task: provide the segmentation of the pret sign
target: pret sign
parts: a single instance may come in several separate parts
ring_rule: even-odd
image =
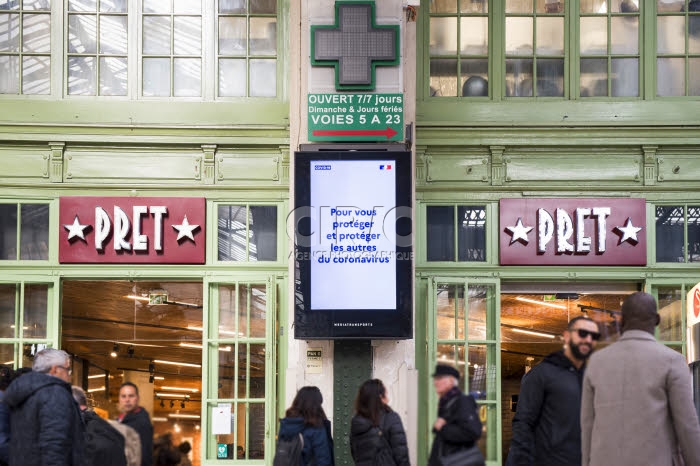
[[[499,230],[500,260],[501,265],[646,265],[646,212],[644,199],[599,198],[591,199],[575,199],[539,198],[535,199],[501,199],[500,204],[500,226]]]
[[[403,94],[308,94],[308,140],[313,141],[354,141],[358,142],[375,141],[400,141],[404,139],[403,122]]]
[[[59,263],[158,263],[201,264],[205,263],[205,198],[167,198],[97,197],[62,197],[60,201],[59,224]]]

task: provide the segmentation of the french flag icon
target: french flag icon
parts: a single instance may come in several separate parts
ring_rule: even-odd
[[[392,166],[390,165],[381,165],[379,166],[380,170],[391,170],[392,168]]]

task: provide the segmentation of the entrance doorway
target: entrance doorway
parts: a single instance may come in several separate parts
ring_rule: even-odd
[[[616,340],[620,334],[620,310],[622,302],[626,296],[640,289],[640,285],[632,283],[608,284],[553,285],[549,284],[503,284],[500,298],[501,310],[500,327],[501,351],[501,374],[503,459],[506,460],[512,437],[512,423],[522,378],[527,371],[540,362],[548,354],[561,349],[563,345],[563,333],[569,321],[578,316],[586,315],[598,323],[601,333],[597,349]]]
[[[62,282],[61,348],[73,356],[73,384],[84,388],[88,396],[88,402],[99,415],[114,420],[118,415],[118,391],[121,384],[129,380],[139,387],[140,403],[149,413],[153,424],[155,438],[170,432],[175,446],[186,440],[192,448],[188,455],[194,465],[200,464],[201,432],[202,366],[203,286],[201,282],[134,281],[110,280],[100,281],[74,281]]]

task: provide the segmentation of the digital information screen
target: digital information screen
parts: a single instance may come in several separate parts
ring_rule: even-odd
[[[295,155],[295,255],[297,287],[295,318],[295,337],[304,339],[365,338],[410,338],[412,334],[412,299],[411,171],[410,152],[302,152]]]

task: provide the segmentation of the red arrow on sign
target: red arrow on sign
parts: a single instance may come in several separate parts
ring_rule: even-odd
[[[389,139],[398,134],[396,131],[389,127],[383,130],[313,130],[312,133],[313,136],[323,137],[344,136],[362,137],[363,136],[385,136]]]

